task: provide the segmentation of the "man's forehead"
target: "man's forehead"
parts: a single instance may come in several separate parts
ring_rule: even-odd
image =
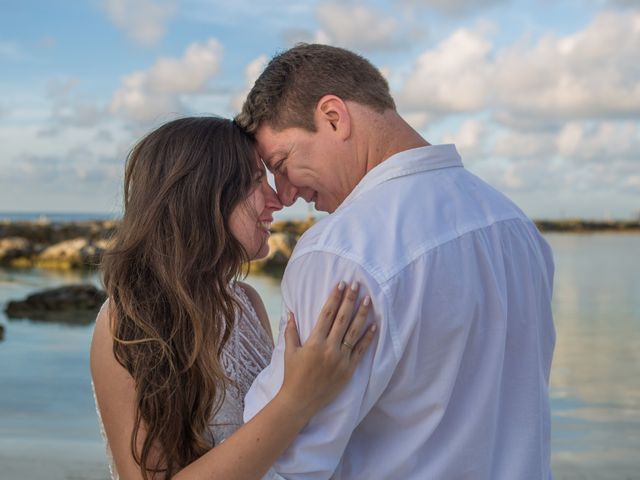
[[[277,135],[277,132],[267,126],[261,126],[257,131],[255,135],[257,143],[257,149],[260,156],[269,167],[275,156],[282,153],[286,153],[288,149],[281,136]]]

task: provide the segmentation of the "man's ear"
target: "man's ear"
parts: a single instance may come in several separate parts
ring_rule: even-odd
[[[340,139],[344,140],[348,139],[351,133],[351,117],[347,106],[341,98],[334,95],[325,95],[318,101],[315,112],[316,125],[320,130],[325,129],[329,129],[337,134]]]

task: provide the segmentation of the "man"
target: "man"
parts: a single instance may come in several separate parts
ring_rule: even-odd
[[[349,51],[329,46],[302,44],[275,57],[255,83],[236,121],[257,138],[259,153],[274,175],[281,202],[290,206],[299,196],[331,214],[308,230],[297,245],[284,275],[282,287],[284,309],[295,312],[302,340],[306,338],[329,290],[342,279],[358,283],[371,297],[379,335],[344,392],[310,422],[294,444],[273,467],[281,477],[296,479],[436,479],[537,480],[550,478],[550,417],[548,381],[555,336],[551,311],[553,265],[551,251],[533,224],[510,200],[465,170],[453,145],[431,146],[398,115],[386,81],[368,61]],[[245,420],[249,419],[275,395],[282,381],[284,341],[280,335],[270,366],[259,376],[246,398]],[[344,339],[343,348],[351,348],[352,339]]]

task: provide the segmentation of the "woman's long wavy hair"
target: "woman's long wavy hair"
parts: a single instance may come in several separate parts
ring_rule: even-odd
[[[234,207],[244,201],[255,186],[258,160],[254,142],[232,121],[219,118],[200,117],[180,119],[167,123],[149,134],[134,147],[127,159],[124,184],[124,215],[112,247],[103,258],[104,283],[110,299],[115,358],[135,379],[137,405],[131,449],[145,479],[159,474],[167,478],[212,448],[206,432],[211,416],[220,408],[226,379],[220,360],[220,353],[232,330],[237,304],[230,290],[231,282],[237,278],[248,258],[241,244],[231,234],[227,222]],[[162,457],[160,465],[151,459]]]

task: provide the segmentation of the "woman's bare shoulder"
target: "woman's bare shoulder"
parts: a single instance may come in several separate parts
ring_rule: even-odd
[[[242,288],[255,310],[258,317],[266,331],[271,335],[272,335],[271,327],[266,309],[264,304],[260,296],[256,290],[250,285],[244,282],[237,282],[238,286]]]
[[[112,352],[113,343],[112,326],[112,315],[110,301],[107,299],[101,308],[97,315],[94,328],[91,346],[91,355],[92,371],[94,366],[94,360],[98,357],[103,357],[107,351]]]
[[[128,373],[117,360],[113,350],[114,336],[113,332],[114,318],[115,313],[109,300],[108,299],[97,314],[92,340],[90,354],[90,362],[92,377],[97,390],[100,386],[105,384],[110,385],[115,382],[122,381],[129,385],[131,378]]]

